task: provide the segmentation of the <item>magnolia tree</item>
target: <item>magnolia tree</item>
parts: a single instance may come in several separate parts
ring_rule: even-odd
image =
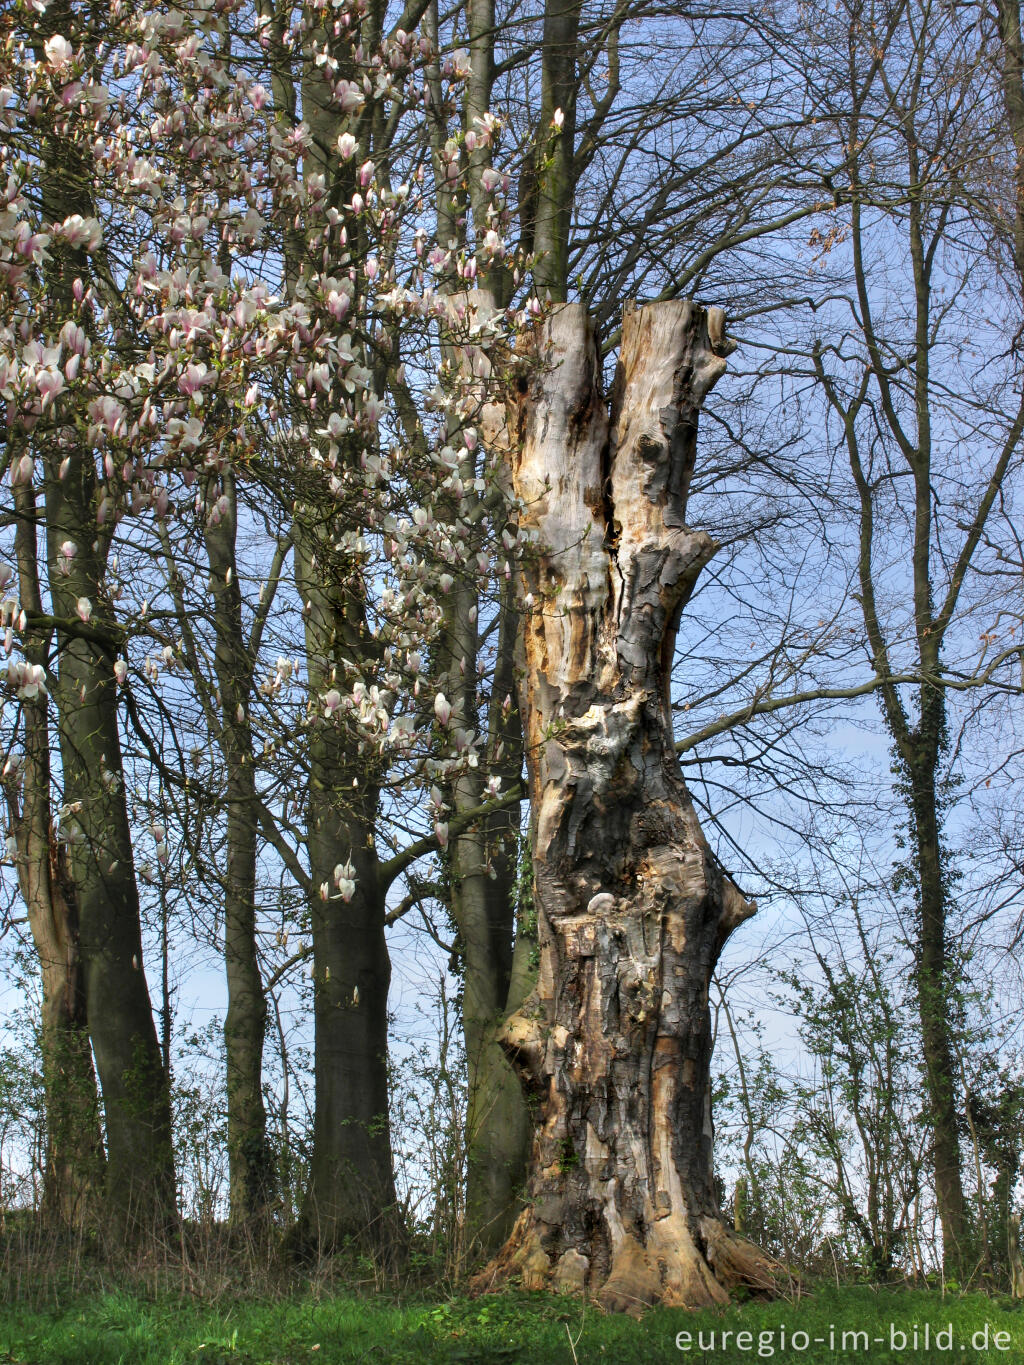
[[[437,72],[429,42],[400,28],[385,34],[359,4],[298,8],[286,23],[232,4],[139,12],[119,3],[97,9],[35,2],[10,11],[2,35],[3,201],[0,213],[0,383],[7,410],[4,462],[15,541],[5,574],[5,770],[13,853],[39,951],[51,1033],[72,1040],[47,1053],[48,1093],[61,1094],[66,1052],[78,1060],[78,1087],[90,1105],[89,1036],[103,1102],[107,1196],[126,1221],[165,1216],[174,1207],[168,1096],[142,960],[139,871],[157,877],[178,835],[158,822],[140,829],[142,806],[122,757],[122,724],[173,670],[187,677],[224,760],[228,1090],[233,1202],[247,1214],[260,1207],[262,992],[255,934],[255,860],[265,838],[310,896],[318,1041],[317,1112],[309,1226],[332,1242],[346,1214],[342,1178],[376,1177],[370,1200],[379,1209],[390,1196],[385,1074],[387,970],[383,906],[389,883],[448,834],[443,786],[479,762],[477,737],[457,725],[425,662],[456,572],[487,579],[491,566],[466,523],[490,476],[483,460],[469,488],[459,470],[476,437],[458,381],[437,387],[425,341],[444,309],[430,272],[476,275],[474,252],[430,243],[425,185],[433,173],[418,111]],[[261,600],[247,601],[235,552],[250,488],[278,500],[284,528]],[[384,784],[397,769],[423,790],[429,830],[385,859],[373,842]],[[210,570],[203,609],[192,624],[195,584],[175,556],[192,538]],[[177,797],[200,784],[150,745],[152,771]],[[285,618],[303,624],[302,660],[265,652],[290,634]],[[308,791],[295,792],[283,761],[299,746],[307,754]],[[100,1146],[96,1122],[71,1125],[98,1170]],[[286,809],[301,799],[306,829],[294,838]],[[489,260],[503,249],[494,230],[479,245]],[[292,553],[294,589],[274,592]],[[135,845],[140,835],[157,870],[142,869]],[[462,79],[458,62],[439,71],[443,85]],[[491,139],[495,121],[482,116],[474,139]],[[49,730],[58,736],[56,769],[49,770]],[[302,65],[294,83],[281,54]],[[53,1108],[51,1142],[64,1139]]]

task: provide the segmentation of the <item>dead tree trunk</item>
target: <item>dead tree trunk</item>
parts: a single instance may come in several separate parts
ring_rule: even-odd
[[[713,1183],[708,990],[713,969],[727,936],[754,910],[717,863],[700,830],[675,754],[669,707],[669,678],[679,613],[716,546],[707,534],[687,528],[684,517],[701,401],[726,368],[722,316],[683,301],[627,310],[610,417],[600,392],[600,365],[591,325],[579,304],[558,307],[540,329],[537,370],[519,381],[519,440],[512,458],[515,488],[533,544],[523,563],[526,665],[522,702],[534,823],[534,869],[540,960],[537,988],[504,1026],[503,1042],[537,1106],[528,1203],[504,1249],[477,1282],[485,1288],[518,1274],[529,1288],[552,1287],[595,1295],[607,1308],[633,1310],[655,1302],[696,1305],[725,1301],[730,1285],[771,1286],[769,1261],[724,1224]]]

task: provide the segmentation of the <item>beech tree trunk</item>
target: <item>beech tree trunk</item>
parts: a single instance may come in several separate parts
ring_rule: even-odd
[[[387,1067],[389,960],[385,936],[385,895],[374,837],[380,802],[378,759],[362,751],[346,727],[319,721],[309,727],[308,853],[311,883],[310,914],[313,946],[315,1114],[310,1176],[301,1221],[302,1237],[325,1254],[351,1242],[389,1260],[400,1248],[401,1232],[393,1174]],[[327,533],[300,520],[296,521],[295,552],[296,585],[309,607],[306,617],[307,667],[313,697],[347,680],[346,662],[366,658],[370,637],[355,573],[332,560]],[[348,863],[354,868],[355,892],[345,903],[334,880],[334,868]]]
[[[529,1146],[529,1120],[522,1090],[497,1039],[500,1026],[525,993],[513,971],[520,814],[519,801],[478,818],[450,839],[450,910],[458,931],[464,974],[462,1017],[467,1061],[467,1139],[466,1244],[472,1254],[492,1255],[506,1241],[519,1210]],[[517,706],[511,705],[520,619],[512,583],[504,585],[498,607],[498,643],[487,705],[479,694],[480,634],[477,587],[470,574],[460,575],[443,601],[443,626],[436,652],[439,681],[452,706],[452,726],[486,734],[487,772],[500,778],[503,793],[520,783],[522,772],[522,735]],[[467,414],[482,428],[487,446],[494,451],[506,443],[504,406],[488,400],[489,361],[471,327],[494,316],[497,304],[490,289],[448,295],[450,329],[445,350],[467,383]],[[485,801],[483,773],[470,768],[451,783],[449,798],[456,816],[471,816]],[[477,451],[463,448],[459,472],[463,484],[470,487],[481,471]],[[473,23],[484,28],[484,66],[492,31],[487,26],[490,0],[473,8]],[[481,114],[487,107],[482,93],[477,100]],[[453,430],[453,441],[461,446],[461,435]]]
[[[498,1041],[498,1028],[519,999],[511,1000],[515,935],[515,901],[520,807],[518,801],[484,817],[450,841],[451,909],[458,931],[464,966],[463,1023],[467,1064],[467,1243],[473,1250],[494,1253],[507,1238],[519,1209],[529,1141],[529,1121],[521,1088]],[[453,706],[453,723],[476,730],[482,712],[476,701],[478,630],[468,611],[476,601],[476,588],[468,577],[458,584],[446,606],[444,689]],[[487,720],[489,771],[501,775],[503,791],[520,782],[522,749],[516,711],[503,714],[502,700],[514,689],[513,653],[518,619],[511,602],[501,606],[499,650]],[[469,770],[452,783],[452,805],[458,815],[477,810],[486,799],[480,770]],[[494,759],[500,741],[504,761]]]
[[[545,0],[542,51],[541,107],[533,162],[537,170],[535,182],[536,212],[531,248],[536,257],[534,283],[538,293],[557,301],[565,301],[568,287],[570,227],[577,174],[575,162],[577,96],[579,87],[577,52],[583,0]],[[560,126],[554,121],[559,110],[562,118]]]
[[[257,788],[249,710],[253,678],[253,660],[244,635],[241,594],[236,565],[237,493],[233,476],[225,471],[219,485],[229,502],[229,511],[216,526],[207,525],[204,532],[214,598],[215,664],[220,701],[220,740],[226,767],[226,864],[224,882],[224,949],[228,1004],[224,1025],[227,1100],[230,1218],[234,1226],[257,1224],[268,1212],[272,1174],[262,1087],[262,1065],[267,1013],[256,943],[256,896],[258,832],[256,808]]]
[[[504,1045],[538,1106],[526,1208],[502,1251],[476,1281],[484,1289],[518,1274],[526,1287],[587,1292],[609,1309],[636,1310],[655,1302],[695,1305],[723,1302],[734,1284],[771,1288],[769,1260],[723,1222],[713,1182],[708,989],[712,972],[728,934],[755,911],[716,861],[701,831],[675,755],[669,707],[669,678],[679,613],[716,546],[707,534],[687,528],[684,517],[701,401],[726,368],[723,316],[681,301],[626,311],[610,418],[600,391],[600,364],[592,329],[580,304],[559,306],[539,330],[535,370],[519,378],[519,439],[511,457],[523,524],[535,542],[523,563],[526,666],[522,702],[534,826],[534,874],[540,957],[538,985],[502,1030]]]

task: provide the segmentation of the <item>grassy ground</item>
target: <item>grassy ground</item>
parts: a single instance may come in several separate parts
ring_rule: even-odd
[[[404,1365],[496,1365],[500,1362],[546,1365],[600,1362],[627,1365],[688,1361],[719,1365],[764,1360],[836,1365],[859,1361],[876,1365],[915,1365],[940,1361],[1024,1365],[1024,1305],[977,1296],[941,1296],[936,1292],[833,1288],[802,1297],[799,1301],[749,1302],[717,1314],[655,1309],[639,1320],[604,1315],[589,1307],[542,1295],[506,1295],[439,1303],[343,1298],[221,1302],[215,1307],[167,1298],[150,1301],[119,1293],[79,1300],[46,1311],[17,1305],[0,1307],[0,1361],[10,1365],[306,1365],[339,1365],[383,1361]]]

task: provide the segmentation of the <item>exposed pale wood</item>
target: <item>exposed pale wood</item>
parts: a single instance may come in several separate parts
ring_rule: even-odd
[[[708,535],[685,524],[700,405],[727,365],[723,322],[691,304],[673,301],[627,311],[610,411],[601,397],[599,359],[590,323],[580,305],[565,305],[548,316],[536,340],[536,369],[521,379],[513,478],[533,544],[523,563],[526,663],[522,700],[535,828],[534,866],[540,961],[536,990],[506,1023],[503,1042],[538,1106],[528,1204],[505,1248],[477,1281],[484,1288],[517,1274],[527,1287],[585,1291],[609,1308],[632,1311],[654,1302],[707,1304],[724,1301],[737,1282],[768,1289],[773,1281],[767,1259],[727,1227],[720,1214],[712,1175],[709,984],[722,944],[753,909],[719,867],[700,830],[675,754],[668,705],[669,675],[679,612],[716,547]]]

